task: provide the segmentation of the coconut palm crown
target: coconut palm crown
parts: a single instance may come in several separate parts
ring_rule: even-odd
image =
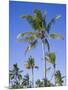
[[[60,15],[53,17],[49,23],[47,22],[46,21],[46,13],[42,14],[41,10],[39,10],[35,9],[34,11],[34,15],[33,16],[31,15],[23,15],[19,16],[23,19],[26,19],[33,29],[35,31],[31,32],[27,32],[19,33],[17,37],[18,41],[27,41],[29,43],[29,47],[28,45],[25,51],[26,51],[26,52],[35,46],[39,38],[40,39],[44,42],[42,43],[44,43],[48,46],[48,50],[50,50],[50,48],[47,38],[57,39],[62,38],[62,39],[64,38],[60,35],[56,33],[50,33],[50,29],[52,25],[53,24],[57,21],[56,20],[60,18],[61,16]]]

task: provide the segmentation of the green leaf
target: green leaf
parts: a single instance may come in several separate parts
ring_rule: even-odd
[[[21,15],[20,17],[27,20],[31,25],[33,22],[33,16],[29,15]]]
[[[59,15],[57,16],[56,16],[53,18],[51,20],[48,24],[46,29],[49,34],[50,30],[51,27],[56,21],[58,19],[62,16]]]
[[[27,35],[27,36],[30,35],[35,35],[35,33],[33,32],[25,32],[23,33],[19,33],[17,37],[18,38],[23,37]]]
[[[24,33],[19,33],[17,36],[18,41],[27,41],[34,40],[36,37],[36,33],[32,32],[26,32]]]
[[[17,40],[20,42],[23,41],[31,42],[36,38],[33,36],[26,36],[28,37],[23,37]]]
[[[35,40],[31,42],[30,41],[29,46],[28,45],[25,51],[25,55],[27,52],[27,51],[31,50],[33,48],[37,45],[37,40]]]
[[[54,65],[55,63],[56,57],[55,53],[51,52],[53,53],[50,53],[46,56],[48,56],[48,61]]]
[[[18,76],[19,81],[20,80],[22,80],[22,75],[20,73]]]
[[[35,9],[34,12],[34,16],[37,20],[38,18],[38,21],[42,23],[42,19],[43,19],[41,10]]]
[[[63,80],[61,79],[63,79],[61,75],[61,73],[58,69],[58,71],[56,71],[55,75],[56,83],[58,86],[62,86]]]
[[[64,39],[63,36],[56,33],[52,33],[48,35],[49,38],[56,39]]]
[[[34,15],[33,16],[29,15],[25,15],[20,17],[23,18],[27,20],[30,25],[31,25],[34,30],[40,30],[44,29],[42,22],[43,24],[43,18],[41,10],[35,9],[34,10]]]
[[[27,19],[32,19],[32,16],[30,15],[22,15],[19,17]]]
[[[40,30],[38,31],[43,30],[46,28],[44,26],[45,22],[45,18],[44,18],[42,13],[41,10],[35,9],[34,12],[34,25],[35,29]]]
[[[35,64],[34,59],[31,55],[28,59],[27,63],[25,64],[24,64],[27,69],[31,69],[35,67]]]

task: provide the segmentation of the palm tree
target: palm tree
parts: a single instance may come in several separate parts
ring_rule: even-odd
[[[54,75],[54,81],[55,79],[56,66],[56,56],[54,52],[50,52],[45,56],[47,57],[45,57],[48,62],[52,64],[54,69],[54,73],[51,79],[52,79]],[[55,84],[56,86],[56,81]]]
[[[12,88],[18,88],[20,84],[20,80],[22,80],[22,75],[21,74],[23,71],[22,70],[19,70],[18,65],[16,64],[13,65],[13,69],[12,70],[9,70],[9,83],[11,83],[11,81],[14,82],[13,85],[11,86]],[[12,80],[13,80],[13,81]]]
[[[29,87],[29,74],[26,74],[23,79],[22,84],[22,86]]]
[[[34,68],[38,69],[38,66],[35,65],[34,57],[33,59],[31,55],[28,59],[27,64],[26,62],[25,66],[27,69],[31,69],[32,71],[32,85],[34,88]]]
[[[62,77],[61,73],[58,69],[58,71],[56,71],[55,75],[56,81],[56,85],[61,86],[62,86],[64,81],[63,80],[64,77]]]
[[[53,82],[52,84],[51,81],[46,79],[47,84],[46,82],[47,85],[46,86],[49,87],[54,86]],[[45,77],[43,80],[42,78],[43,86],[45,86],[44,84],[45,82]]]
[[[32,27],[34,31],[35,32],[29,32],[19,33],[17,37],[17,38],[19,41],[23,41],[23,40],[28,42],[29,46],[28,45],[25,51],[26,51],[26,52],[32,48],[35,47],[39,39],[40,39],[42,46],[43,60],[44,60],[45,68],[45,80],[46,78],[46,67],[45,52],[45,45],[47,45],[48,49],[48,53],[50,50],[50,46],[49,45],[48,38],[50,38],[54,39],[59,38],[57,39],[62,38],[62,39],[64,38],[60,35],[56,33],[50,33],[50,29],[52,25],[53,24],[57,21],[56,20],[60,18],[60,16],[59,15],[54,17],[54,19],[53,17],[49,23],[47,22],[46,21],[46,13],[42,14],[41,10],[39,10],[35,9],[34,11],[34,15],[33,16],[31,15],[24,15],[20,17],[23,18],[27,20],[28,22]],[[46,83],[45,81],[45,85],[46,87]]]
[[[43,82],[42,81],[38,79],[36,82],[36,87],[43,87]]]
[[[44,87],[45,85],[44,86],[45,80],[46,79],[40,80],[38,79],[36,82],[36,87]],[[47,84],[47,87],[54,86],[49,80],[46,80]]]

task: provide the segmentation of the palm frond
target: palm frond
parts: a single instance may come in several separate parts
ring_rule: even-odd
[[[44,57],[46,58],[48,62],[53,63],[51,64],[55,65],[56,56],[54,52],[50,52],[50,54],[49,52],[47,56]]]
[[[35,9],[34,10],[34,15],[33,16],[31,15],[21,15],[20,17],[27,20],[30,25],[31,25],[34,30],[44,30],[46,25],[45,18],[45,14],[43,17],[41,10]]]
[[[50,33],[48,36],[48,38],[57,39],[64,39],[63,36],[56,33]]]
[[[46,20],[46,12],[44,12],[43,19],[43,23],[42,23],[45,30],[46,30],[47,23]]]
[[[35,9],[34,8],[34,13],[36,16],[37,17],[42,19],[42,14],[41,10]]]
[[[57,16],[56,16],[53,18],[51,20],[48,24],[46,29],[49,34],[50,30],[51,27],[56,21],[57,20],[62,16],[59,15]]]
[[[60,70],[56,71],[55,75],[56,83],[58,86],[62,86],[63,82],[65,82],[61,79],[63,79],[60,71],[58,71]]]
[[[32,32],[26,32],[24,33],[19,33],[17,36],[18,41],[26,40],[30,40],[31,38],[31,40],[36,38],[36,33]]]
[[[43,30],[42,29],[44,30],[44,25],[43,26],[44,20],[44,18],[42,14],[41,10],[35,9],[34,12],[34,25],[35,29],[39,30]]]
[[[34,63],[34,59],[31,55],[28,59],[27,63],[23,65],[26,67],[24,68],[30,69],[34,68],[35,62]]]
[[[22,16],[20,17],[25,18],[32,27],[33,28],[35,29],[33,30],[40,30],[41,28],[40,23],[41,25],[41,15],[40,11],[39,11],[35,9],[34,12],[35,13],[34,16],[28,15]],[[40,17],[40,18],[39,19],[39,17]]]
[[[33,22],[33,16],[29,15],[21,15],[20,17],[27,20],[31,25]]]
[[[33,48],[37,45],[37,40],[35,40],[31,42],[30,41],[29,46],[26,47],[25,53],[26,55],[27,51],[31,50]]]
[[[22,80],[22,75],[20,73],[18,76],[19,81],[20,80]]]
[[[25,32],[23,33],[19,33],[17,37],[17,39],[21,38],[22,37],[31,35],[35,35],[35,32]]]
[[[37,18],[37,15],[33,16],[29,15],[24,15],[26,16],[20,16],[25,19],[26,19],[29,24],[31,25],[34,30],[37,30],[41,28],[40,25],[39,21],[40,19],[41,18]],[[35,16],[36,16],[36,17],[35,18]]]
[[[38,23],[42,25],[42,22],[43,18],[41,10],[35,9],[34,12],[34,19],[38,21]]]
[[[18,42],[24,41],[31,42],[35,40],[35,37],[33,36],[26,36],[28,37],[21,38],[16,41],[20,41]]]

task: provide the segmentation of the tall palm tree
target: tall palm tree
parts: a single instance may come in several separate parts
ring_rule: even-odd
[[[17,38],[19,41],[23,41],[23,40],[28,42],[29,46],[28,45],[25,51],[26,51],[26,52],[32,48],[35,47],[39,39],[40,39],[42,46],[43,59],[45,64],[45,75],[44,73],[45,77],[46,80],[46,67],[45,52],[45,45],[47,45],[48,49],[48,53],[50,50],[50,46],[49,45],[48,38],[50,38],[54,39],[59,38],[57,39],[62,38],[62,39],[64,38],[60,35],[56,33],[50,33],[50,29],[52,25],[53,24],[57,21],[56,20],[60,18],[60,16],[59,15],[54,17],[54,19],[53,17],[49,23],[46,21],[46,13],[44,13],[42,14],[41,10],[39,10],[35,9],[34,11],[34,15],[33,16],[31,15],[25,15],[21,16],[21,18],[26,19],[28,22],[32,27],[34,31],[33,32],[29,32],[19,33],[17,37]],[[45,85],[46,87],[46,82]]]
[[[19,70],[18,66],[19,65],[15,64],[14,63],[13,68],[12,70],[9,70],[9,84],[10,82],[11,84],[10,80],[11,82],[13,79],[14,84],[10,87],[18,88],[20,84],[20,80],[22,80],[22,75],[20,74],[24,71],[23,70]]]
[[[26,62],[25,66],[27,69],[31,69],[32,71],[32,87],[34,87],[34,68],[38,69],[38,66],[35,65],[34,57],[33,59],[31,55],[28,59],[27,64]]]

